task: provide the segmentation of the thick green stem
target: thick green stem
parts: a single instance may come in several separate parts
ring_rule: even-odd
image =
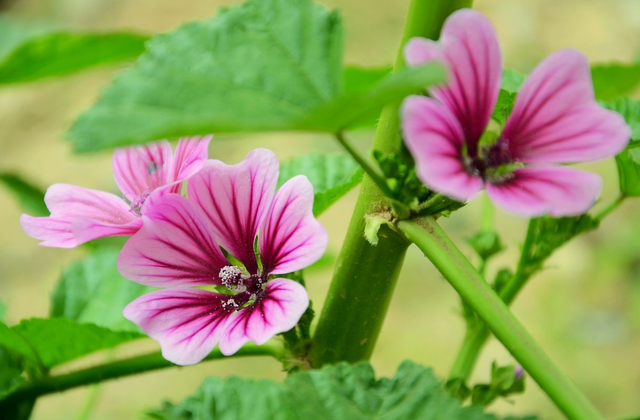
[[[407,238],[419,247],[466,302],[488,326],[495,335],[562,412],[571,420],[603,420],[602,416],[566,376],[554,364],[509,310],[507,306],[480,275],[440,227],[433,218],[427,217],[413,221],[402,221],[398,223],[399,230],[405,234]]]
[[[386,210],[390,205],[372,179],[365,175],[343,247],[339,256],[331,286],[312,342],[310,360],[313,366],[318,367],[324,364],[345,361],[353,362],[368,359],[372,353],[385,317],[409,243],[400,235],[385,226],[380,229],[378,246],[373,246],[364,239],[365,215]],[[412,0],[395,65],[396,70],[404,65],[402,51],[404,45],[410,37],[421,36],[433,39],[437,38],[446,17],[457,9],[470,6],[473,0]],[[386,106],[381,115],[373,144],[374,149],[387,153],[397,153],[401,147],[400,127],[398,111],[399,103]]]
[[[176,365],[164,359],[159,351],[149,354],[103,364],[65,374],[50,376],[27,382],[0,401],[0,412],[10,408],[23,401],[32,399],[41,396],[95,383],[164,368],[176,367]],[[249,344],[241,348],[233,357],[268,355],[280,360],[283,356],[284,350],[282,343],[273,341],[261,346]],[[223,355],[216,349],[206,357],[203,361],[223,359],[227,357]]]

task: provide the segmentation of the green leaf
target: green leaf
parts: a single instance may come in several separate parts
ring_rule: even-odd
[[[320,214],[362,181],[363,171],[357,163],[348,155],[344,154],[331,155],[312,153],[297,157],[281,164],[278,186],[297,175],[305,175],[310,181],[314,188],[315,193],[313,211],[316,216]]]
[[[6,309],[7,309],[5,304],[4,303],[0,301],[0,322],[5,322]]]
[[[48,216],[49,212],[44,201],[44,191],[15,174],[0,172],[0,183],[4,185],[14,196],[24,210],[35,216]]]
[[[188,24],[172,32],[153,38],[135,66],[121,74],[104,92],[100,100],[74,123],[69,134],[77,151],[95,150],[159,139],[206,133],[297,130],[333,132],[339,129],[360,124],[386,104],[444,79],[444,69],[436,64],[406,69],[381,80],[368,90],[362,76],[346,78],[358,80],[357,86],[344,88],[341,65],[342,45],[342,25],[339,16],[308,0],[250,0],[244,4],[224,10],[217,18]]]
[[[479,407],[462,407],[461,402],[447,393],[440,380],[436,378],[431,370],[409,362],[402,363],[395,376],[390,379],[376,379],[372,368],[366,361],[355,365],[343,363],[318,370],[294,373],[288,376],[282,384],[266,380],[254,380],[231,377],[227,379],[208,378],[195,394],[178,405],[167,404],[161,409],[150,414],[153,418],[168,420],[189,419],[214,420],[300,420],[370,420],[374,419],[413,420],[437,419],[442,420],[496,420],[495,416],[483,413]]]
[[[26,82],[46,77],[67,75],[88,68],[100,65],[120,62],[137,57],[144,51],[144,44],[148,38],[141,35],[126,32],[101,34],[74,32],[56,32],[37,36],[27,40],[12,48],[0,62],[0,84]]]
[[[613,111],[617,112],[622,115],[625,120],[632,130],[632,137],[629,147],[637,147],[640,143],[640,101],[628,98],[622,98],[614,101],[602,102],[601,103],[604,107]]]
[[[614,63],[610,64],[605,64],[593,65],[591,71],[596,98],[600,100],[610,100],[633,93],[637,89],[640,84],[640,63],[627,64]]]
[[[526,77],[527,76],[515,70],[511,69],[503,69],[502,79],[501,84],[501,89],[513,93],[518,92]]]
[[[52,295],[52,303],[51,316],[67,318],[82,323],[91,323],[117,331],[129,331],[140,332],[139,328],[122,315],[123,308],[136,298],[152,289],[134,282],[126,280],[118,272],[116,265],[119,250],[107,247],[98,249],[85,258],[66,267],[57,286]]]
[[[108,329],[91,324],[82,324],[66,319],[46,319],[32,318],[21,322],[10,328],[0,323],[0,346],[21,356],[42,369],[47,369],[96,351],[111,348],[122,343],[143,337],[142,334],[131,332],[115,332]]]
[[[559,218],[554,218],[546,216],[537,219],[537,225],[534,240],[534,244],[531,249],[529,260],[530,269],[535,270],[540,268],[542,264],[552,253],[577,235],[594,229],[598,227],[600,221],[586,214],[579,216]]]
[[[632,148],[624,151],[616,156],[616,163],[618,171],[619,183],[620,192],[627,196],[640,196],[640,149],[636,148]]]
[[[504,249],[504,247],[498,235],[495,231],[482,231],[477,233],[472,237],[467,240],[467,241],[481,258],[482,260],[486,261]]]
[[[346,94],[360,94],[368,92],[371,88],[390,75],[392,71],[392,67],[389,66],[369,68],[357,66],[346,66],[342,74],[343,80],[343,84]]]
[[[21,358],[14,353],[4,348],[0,348],[0,398],[11,392],[11,391],[24,382],[24,378],[21,376],[23,371]]]

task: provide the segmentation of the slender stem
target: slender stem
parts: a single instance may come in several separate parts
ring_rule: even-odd
[[[493,223],[494,209],[492,204],[486,193],[482,198],[482,208],[481,231],[491,231],[493,228]]]
[[[390,197],[393,193],[387,183],[386,178],[378,168],[365,156],[356,149],[345,136],[343,132],[341,131],[335,134],[336,138],[344,148],[364,170],[370,178],[382,192],[385,196]]]
[[[554,364],[509,310],[506,305],[484,280],[436,222],[433,218],[428,217],[412,221],[400,221],[397,228],[420,248],[467,303],[489,327],[494,334],[567,417],[572,420],[603,420],[601,415],[575,386]]]
[[[21,401],[49,394],[65,391],[69,389],[154,370],[176,367],[176,365],[164,359],[160,351],[149,354],[103,364],[65,374],[40,378],[36,380],[27,382],[0,401],[0,412],[9,407]],[[241,348],[233,357],[266,355],[271,356],[279,360],[283,357],[284,349],[282,343],[278,341],[273,341],[261,346],[249,344]],[[206,357],[204,361],[228,358],[216,349]]]
[[[365,175],[343,247],[339,256],[329,292],[315,332],[309,357],[313,366],[318,367],[328,363],[343,361],[353,362],[367,359],[371,356],[384,320],[404,259],[409,244],[403,236],[384,226],[379,230],[379,243],[374,247],[364,239],[365,215],[391,206],[370,176]],[[402,49],[407,40],[417,35],[433,39],[437,38],[446,17],[457,9],[470,6],[473,0],[411,0],[403,34],[395,65],[396,70],[404,66]],[[383,108],[372,147],[384,153],[396,153],[401,149],[400,125],[398,112],[399,102]]]
[[[618,207],[627,197],[625,194],[620,194],[617,198],[598,213],[595,215],[595,219],[600,220],[601,220]]]
[[[460,378],[467,380],[470,375],[484,345],[491,333],[485,323],[479,322],[467,326],[467,329],[463,343],[459,351],[450,374],[450,378]],[[510,280],[500,292],[499,296],[507,306],[511,304],[532,274],[529,269],[529,264],[532,253],[532,248],[535,242],[535,237],[539,221],[538,219],[530,219],[527,232],[516,271]]]

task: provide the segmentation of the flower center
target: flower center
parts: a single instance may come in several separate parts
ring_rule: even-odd
[[[141,210],[144,203],[149,196],[152,192],[151,190],[147,190],[132,200],[131,199],[130,212],[139,217],[141,216]]]
[[[480,144],[476,156],[467,155],[464,159],[465,168],[469,174],[480,177],[485,181],[494,184],[500,184],[513,178],[513,171],[521,166],[518,162],[514,161],[509,150],[509,140],[503,137],[499,137],[495,142]]]
[[[245,285],[245,280],[249,280],[249,276],[244,275],[241,269],[237,266],[224,266],[219,272],[219,276],[223,285],[233,292],[242,293],[247,290],[247,285]]]

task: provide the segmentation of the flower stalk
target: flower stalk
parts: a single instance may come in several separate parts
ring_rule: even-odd
[[[341,361],[354,362],[367,359],[371,356],[384,320],[409,243],[402,236],[385,226],[380,229],[378,245],[374,247],[362,236],[365,229],[365,215],[391,206],[371,177],[365,174],[359,196],[339,258],[331,285],[312,343],[310,361],[314,367]],[[396,70],[404,66],[402,50],[407,40],[417,35],[433,39],[437,38],[443,23],[447,16],[457,9],[471,6],[472,0],[411,0],[400,47],[394,68]],[[384,153],[397,153],[401,146],[400,127],[398,111],[399,103],[388,105],[382,112],[372,147]]]
[[[554,364],[509,310],[506,304],[490,287],[440,227],[432,217],[426,217],[415,220],[398,222],[398,228],[408,239],[417,245],[438,269],[465,301],[478,315],[493,333],[511,353],[519,363],[553,401],[558,408],[571,420],[603,420],[602,416],[576,387]]]
[[[54,393],[62,392],[74,388],[155,370],[178,367],[173,363],[166,360],[159,351],[148,354],[101,364],[77,371],[59,375],[42,377],[25,383],[0,401],[0,412],[3,412],[3,407],[8,407],[21,401],[27,400]],[[217,360],[232,357],[261,356],[270,356],[277,360],[282,360],[285,352],[282,342],[277,339],[260,346],[253,344],[247,344],[232,356],[224,356],[217,348],[202,360],[204,361]]]

